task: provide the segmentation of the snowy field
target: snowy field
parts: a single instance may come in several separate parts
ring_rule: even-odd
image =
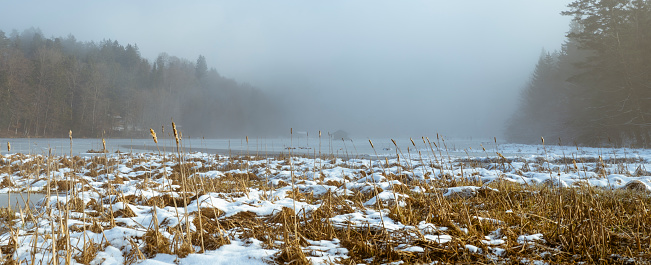
[[[651,150],[503,144],[450,147],[440,141],[413,139],[395,145],[386,143],[381,147],[358,141],[356,149],[366,148],[363,156],[348,146],[347,156],[324,150],[320,156],[315,151],[289,157],[289,152],[273,157],[237,154],[230,156],[197,152],[161,153],[155,151],[99,154],[68,157],[63,150],[60,155],[9,153],[0,157],[0,193],[21,193],[25,199],[32,193],[49,194],[36,202],[36,208],[0,209],[0,248],[3,260],[29,264],[34,261],[50,264],[55,256],[58,264],[258,264],[281,263],[346,264],[373,263],[390,264],[413,263],[519,263],[523,264],[592,263],[649,263],[651,208]]]

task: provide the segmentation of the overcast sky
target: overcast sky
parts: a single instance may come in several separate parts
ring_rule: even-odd
[[[329,1],[84,1],[28,1],[3,1],[0,11],[0,29],[8,34],[14,29],[21,31],[30,27],[40,28],[46,37],[74,35],[79,41],[117,40],[122,44],[137,44],[143,57],[153,60],[161,52],[194,61],[200,54],[205,56],[209,65],[225,76],[259,87],[300,115],[294,115],[289,123],[299,130],[349,130],[354,136],[412,136],[431,135],[437,132],[451,135],[501,136],[504,122],[516,108],[520,91],[528,80],[542,49],[559,50],[571,19],[560,15],[569,2],[560,0],[372,1],[333,0]]]

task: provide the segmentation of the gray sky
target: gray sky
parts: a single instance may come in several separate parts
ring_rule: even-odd
[[[542,49],[555,50],[563,43],[570,19],[559,15],[570,1],[557,0],[369,1],[336,0],[328,1],[79,1],[28,1],[3,1],[0,11],[0,29],[8,33],[13,29],[21,31],[32,26],[40,28],[46,37],[74,35],[80,41],[118,40],[122,44],[138,44],[142,55],[152,61],[161,52],[195,61],[200,54],[224,76],[254,85],[271,94],[285,105],[292,106],[294,115],[288,124],[299,130],[348,130],[355,136],[412,136],[431,135],[439,132],[449,135],[500,136],[504,122],[516,108],[520,90],[526,83]]]

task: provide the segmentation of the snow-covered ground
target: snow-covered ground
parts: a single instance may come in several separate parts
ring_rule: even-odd
[[[500,144],[485,149],[456,147],[446,149],[438,145],[424,145],[423,140],[408,150],[398,147],[373,158],[317,157],[308,155],[276,158],[230,157],[204,153],[168,154],[144,153],[103,154],[70,160],[65,156],[7,154],[0,157],[0,193],[44,193],[50,190],[51,196],[41,199],[32,211],[25,209],[1,216],[0,242],[3,258],[30,263],[34,260],[48,263],[56,253],[59,263],[65,263],[68,254],[72,263],[87,262],[91,264],[263,264],[286,261],[278,258],[295,241],[307,259],[315,264],[348,262],[360,251],[350,239],[337,237],[342,230],[386,233],[395,254],[404,261],[441,249],[449,248],[456,239],[452,230],[468,231],[467,227],[422,221],[416,224],[406,224],[393,217],[410,197],[434,194],[431,198],[445,199],[454,196],[469,198],[487,190],[500,192],[489,185],[498,180],[526,185],[548,185],[552,187],[575,187],[592,186],[607,189],[633,189],[651,191],[651,150],[592,148],[556,146]],[[498,228],[471,244],[463,244],[464,253],[481,255],[500,261],[507,249],[544,243],[547,239],[540,233],[507,235]],[[297,238],[293,232],[310,227],[315,220],[332,231],[319,236],[303,234]],[[477,184],[440,186],[441,179],[455,179]],[[477,220],[499,226],[505,221],[489,217],[473,216]],[[544,254],[520,262],[544,262]],[[192,242],[190,250],[181,251],[185,239]],[[164,243],[152,251],[151,238]],[[361,262],[375,262],[374,257],[364,257]],[[433,190],[429,183],[440,185]]]

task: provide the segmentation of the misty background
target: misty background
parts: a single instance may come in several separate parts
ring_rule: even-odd
[[[438,132],[450,136],[502,136],[505,124],[518,105],[521,90],[529,80],[543,48],[558,51],[565,38],[570,19],[559,14],[566,9],[567,1],[513,1],[339,1],[317,2],[293,1],[194,1],[190,3],[170,1],[55,2],[43,1],[25,1],[6,3],[0,13],[0,29],[7,33],[32,27],[39,28],[46,37],[63,37],[73,34],[78,41],[118,40],[122,45],[136,44],[142,57],[153,63],[163,53],[193,61],[200,55],[205,56],[208,67],[213,68],[222,76],[257,88],[284,109],[277,113],[279,126],[308,132],[346,130],[354,137],[431,135]],[[200,118],[210,119],[210,112]]]

